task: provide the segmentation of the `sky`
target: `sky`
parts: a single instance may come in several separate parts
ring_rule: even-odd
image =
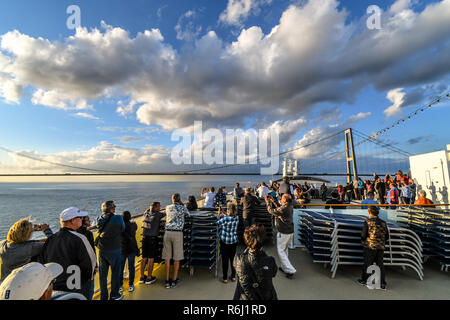
[[[308,148],[300,147],[350,127],[370,136],[400,120],[399,125],[376,137],[382,142],[413,154],[442,150],[450,141],[450,100],[446,98],[408,119],[411,113],[450,92],[450,1],[399,0],[395,1],[305,0],[126,1],[110,0],[82,1],[38,1],[17,0],[0,2],[0,174],[84,172],[20,157],[15,152],[52,162],[101,170],[127,172],[168,172],[206,166],[176,166],[170,154],[179,141],[170,141],[175,129],[190,133],[195,121],[201,121],[204,129],[276,130],[280,140],[280,152],[296,148],[290,155],[307,167],[343,150],[344,133]],[[364,168],[375,170],[388,162],[388,170],[393,170],[400,160],[398,155],[386,150],[365,145],[358,150]],[[80,10],[80,27],[75,29],[67,27],[75,12],[66,10],[76,4]],[[380,8],[379,15],[367,11],[372,4]],[[379,28],[368,27],[368,20],[374,23],[379,16]],[[342,154],[333,160],[345,166]],[[236,134],[237,145],[246,141]],[[321,170],[333,170],[324,165]]]

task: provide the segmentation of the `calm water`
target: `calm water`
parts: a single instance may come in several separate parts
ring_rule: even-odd
[[[249,176],[239,176],[235,177],[227,176],[203,176],[201,177],[181,177],[176,181],[166,181],[175,179],[162,179],[156,182],[118,182],[98,183],[94,182],[84,183],[0,183],[0,239],[5,239],[11,225],[18,220],[30,216],[35,223],[48,223],[54,232],[59,230],[59,213],[66,208],[74,206],[89,211],[92,221],[101,215],[101,203],[108,200],[115,200],[117,214],[127,210],[134,214],[143,213],[152,201],[159,201],[163,206],[171,203],[171,194],[179,192],[184,202],[190,194],[199,197],[202,187],[214,186],[217,190],[218,186],[227,186],[227,191],[231,191],[236,182],[240,182],[242,187],[249,184],[255,185],[263,180],[267,182],[273,177]],[[37,231],[33,238],[42,238],[43,234]]]

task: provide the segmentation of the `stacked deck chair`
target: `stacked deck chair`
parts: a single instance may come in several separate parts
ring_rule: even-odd
[[[266,234],[266,240],[274,240],[273,220],[272,215],[270,215],[265,204],[261,203],[260,205],[256,207],[255,214],[255,220],[256,224],[263,224],[265,228]],[[243,211],[241,206],[239,204],[238,208],[238,212],[239,222],[237,232],[238,238],[241,243],[243,243],[243,234],[245,230],[242,215],[243,217]]]
[[[311,211],[304,211],[304,217],[302,217],[302,225],[300,235],[303,242],[313,257],[313,261],[327,263],[328,256],[324,255],[329,252],[324,250],[328,244],[328,235],[330,235],[331,252],[330,259],[332,278],[334,278],[338,268],[341,265],[363,265],[363,247],[361,241],[361,234],[365,217],[361,216],[338,214],[319,213]],[[384,264],[387,266],[398,266],[404,268],[409,267],[417,273],[420,280],[423,280],[422,249],[422,243],[419,237],[413,231],[388,222],[388,227],[390,236],[387,240],[384,258]],[[318,257],[323,252],[322,260]]]
[[[217,214],[214,212],[191,212],[192,217],[191,232],[191,242],[190,267],[190,273],[192,276],[194,272],[194,268],[202,268],[210,270],[215,270],[215,277],[217,277],[218,271],[218,228],[216,224],[217,218]]]
[[[184,260],[180,261],[180,266],[187,268],[190,267],[189,262],[190,264],[191,246],[191,227],[192,221],[191,217],[185,216],[185,223],[183,231],[183,238]],[[158,253],[155,259],[155,263],[162,263],[162,255],[164,238],[165,228],[165,224],[166,222],[164,217],[161,221],[160,226],[158,238]]]
[[[325,266],[331,262],[331,249],[332,245],[331,240],[331,235],[334,229],[334,220],[313,211],[304,210],[303,214],[299,215],[300,223],[299,222],[300,227],[297,235],[300,242],[307,248],[315,263],[324,263]]]
[[[447,272],[450,265],[450,211],[446,210],[420,207],[411,207],[408,209],[398,210],[398,214],[407,218],[407,224],[410,229],[417,233],[423,242],[425,261],[429,258],[440,263],[441,269]]]

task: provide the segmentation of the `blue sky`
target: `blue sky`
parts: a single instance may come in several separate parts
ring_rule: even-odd
[[[395,122],[436,97],[450,92],[450,1],[399,0],[395,1],[279,0],[169,1],[73,1],[18,1],[0,2],[0,146],[52,161],[93,168],[128,171],[168,170],[175,168],[170,162],[170,150],[176,143],[170,141],[172,130],[191,127],[196,120],[202,120],[205,128],[279,129],[283,149],[296,147],[350,126],[369,135]],[[414,154],[444,149],[450,135],[450,103],[446,99],[379,138]],[[66,172],[66,169],[35,162],[0,151],[0,173],[37,172]],[[342,148],[343,136],[310,150],[294,153],[295,158],[321,159],[324,155]],[[370,30],[366,28],[367,7],[374,4],[381,8],[381,30]],[[81,28],[76,32],[66,27],[67,7],[74,4],[81,8]]]

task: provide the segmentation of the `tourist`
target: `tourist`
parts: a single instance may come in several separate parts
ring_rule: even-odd
[[[115,209],[116,207],[113,201],[107,201],[102,204],[102,214],[97,223],[99,230],[97,238],[99,251],[99,272],[101,295],[101,300],[120,300],[124,297],[121,291],[120,293],[120,273],[122,261],[121,250],[121,235],[125,230],[125,226],[123,218],[119,215],[115,215]],[[109,270],[111,267],[111,291],[108,295],[107,281]]]
[[[364,249],[364,262],[361,279],[358,279],[358,283],[362,285],[367,285],[367,280],[369,276],[367,269],[370,266],[375,262],[380,269],[381,283],[381,289],[386,290],[386,286],[384,265],[383,261],[385,245],[386,241],[389,237],[389,231],[386,222],[382,220],[378,217],[379,213],[379,207],[369,207],[368,211],[369,215],[369,218],[365,220],[361,236]]]
[[[379,204],[378,202],[374,200],[374,193],[372,192],[368,192],[367,194],[367,198],[362,201],[361,200],[361,204]],[[368,207],[366,206],[361,206],[361,209],[368,209]]]
[[[426,194],[425,190],[419,190],[418,192],[419,198],[414,203],[414,205],[418,205],[419,206],[424,205],[428,205],[425,207],[430,208],[435,208],[435,206],[429,206],[434,204],[433,201],[427,198],[426,199]]]
[[[361,179],[362,178],[358,178],[357,180],[358,190],[359,197],[358,200],[362,200],[364,195],[364,184]]]
[[[240,202],[240,198],[244,196],[244,190],[241,188],[239,183],[236,183],[235,187],[233,191],[233,196],[235,201],[239,204]]]
[[[392,183],[388,186],[390,186],[390,189],[385,197],[387,199],[387,203],[390,204],[399,204],[399,192],[397,188],[396,187],[395,183]],[[398,207],[394,206],[389,207],[389,208],[394,210]]]
[[[158,252],[158,237],[160,230],[160,223],[162,218],[166,216],[166,214],[160,211],[161,207],[159,202],[153,202],[150,206],[150,208],[146,210],[144,214],[143,229],[142,252],[142,258],[140,268],[141,275],[139,283],[143,284],[144,283],[148,285],[152,284],[156,282],[157,278],[153,276],[154,261],[157,256]],[[148,276],[149,277],[145,276],[145,272],[146,268]]]
[[[265,183],[266,182],[262,182],[260,186],[257,190],[258,196],[259,198],[264,199],[266,197],[267,197],[269,190]]]
[[[34,231],[41,231],[48,237],[52,235],[53,233],[47,224],[35,225],[28,219],[22,219],[13,224],[8,233],[7,239],[0,242],[1,275],[0,281],[3,281],[13,270],[33,261],[36,261],[41,254],[44,243],[36,240],[31,240]]]
[[[411,196],[410,186],[407,184],[409,183],[404,180],[402,180],[401,183],[402,186],[400,192],[400,200],[402,204],[410,204],[410,200]]]
[[[267,197],[265,199],[267,206],[268,212],[276,217],[275,222],[276,227],[278,232],[277,237],[277,252],[280,260],[281,266],[279,270],[285,273],[287,278],[292,279],[294,274],[296,273],[296,269],[293,266],[289,260],[288,255],[288,249],[293,240],[294,230],[293,215],[293,211],[292,200],[290,195],[284,194],[281,201],[282,205],[273,209],[270,207],[269,202],[272,199]]]
[[[205,187],[202,191],[201,196],[202,197],[204,197],[203,208],[214,208],[214,200],[216,195],[214,186],[209,189],[209,193]]]
[[[195,196],[192,195],[188,197],[188,201],[186,205],[186,208],[190,211],[196,211],[198,210],[198,206],[197,201],[195,197]]]
[[[273,285],[272,278],[276,277],[277,267],[274,257],[269,256],[264,252],[263,247],[266,235],[265,230],[263,225],[253,225],[245,230],[244,235],[244,240],[247,247],[243,253],[236,256],[235,263],[238,280],[233,300],[277,300],[277,294]]]
[[[279,185],[279,187],[278,191],[281,198],[283,194],[286,194],[293,195],[294,191],[293,187],[289,182],[289,178],[285,176],[282,181]]]
[[[417,188],[415,183],[413,179],[410,179],[409,183],[411,194],[410,200],[410,204],[414,204],[416,199],[416,188]]]
[[[56,263],[50,263],[43,265],[37,262],[31,262],[12,271],[3,281],[0,286],[0,300],[51,300],[53,289],[53,281],[62,274],[63,270],[62,266]]]
[[[345,190],[343,186],[339,184],[337,188],[338,198],[339,196],[339,201],[343,202],[344,200],[346,190]]]
[[[386,189],[385,184],[381,179],[382,178],[378,178],[375,183],[376,200],[379,201],[380,204],[384,204],[385,202]]]
[[[136,238],[137,224],[131,221],[131,215],[129,211],[125,211],[121,214],[125,225],[125,229],[122,233],[121,240],[121,258],[120,281],[120,286],[123,293],[123,279],[124,269],[126,261],[128,261],[129,280],[129,292],[134,292],[135,266],[135,260],[136,256],[140,256],[140,252],[137,243]]]
[[[328,189],[326,185],[324,184],[326,183],[323,183],[320,188],[320,194],[323,202],[325,202],[327,197],[327,193]]]
[[[219,208],[219,207],[226,206],[227,201],[226,196],[226,195],[223,191],[223,190],[221,186],[218,190],[217,194],[215,195],[214,202],[214,207]]]
[[[83,217],[88,214],[74,207],[62,211],[60,215],[61,230],[47,239],[43,248],[40,262],[44,264],[52,262],[57,263],[63,267],[63,273],[58,276],[53,286],[55,290],[59,291],[80,293],[88,299],[90,295],[91,287],[91,282],[94,278],[94,274],[97,263],[97,259],[94,250],[86,237],[82,234],[76,232],[82,225]],[[74,266],[79,267],[74,269]]]
[[[343,204],[342,201],[339,200],[339,196],[338,193],[334,192],[332,192],[331,195],[331,199],[326,202],[325,210],[326,209],[346,209],[346,206],[333,206],[333,204]]]
[[[162,259],[165,260],[166,278],[166,288],[173,288],[179,285],[182,281],[178,278],[178,274],[180,265],[180,261],[184,259],[183,232],[185,219],[185,215],[190,216],[190,213],[181,201],[180,195],[177,193],[172,195],[172,204],[166,207],[166,221]],[[170,278],[170,260],[174,259],[174,265],[173,278]]]
[[[231,269],[231,280],[232,282],[236,281],[236,271],[233,265],[234,257],[235,257],[238,240],[237,235],[237,228],[239,223],[239,219],[237,216],[237,206],[236,202],[227,202],[227,210],[224,216],[222,212],[221,208],[219,208],[219,219],[216,223],[220,229],[219,233],[220,243],[220,250],[222,261],[223,283],[228,283],[228,266],[230,263]]]
[[[242,210],[243,210],[242,216],[244,224],[244,227],[248,227],[254,224],[255,224],[255,219],[254,215],[255,215],[256,206],[260,204],[260,202],[256,196],[252,195],[249,188],[246,188],[245,191],[244,195],[241,199],[240,205],[242,206]]]
[[[96,254],[94,240],[94,236],[92,232],[87,229],[91,226],[90,218],[87,212],[83,212],[87,215],[83,217],[82,224],[82,225],[77,231],[77,232],[84,235],[88,240],[94,252]],[[93,278],[90,283],[90,287],[89,294],[87,298],[88,300],[92,300],[94,294],[95,286],[95,282]],[[98,266],[97,264],[94,273],[94,277],[98,270]]]
[[[358,179],[354,179],[356,180],[353,180],[352,185],[354,193],[354,199],[356,200],[360,200],[360,196],[359,192],[360,192],[359,186]]]

